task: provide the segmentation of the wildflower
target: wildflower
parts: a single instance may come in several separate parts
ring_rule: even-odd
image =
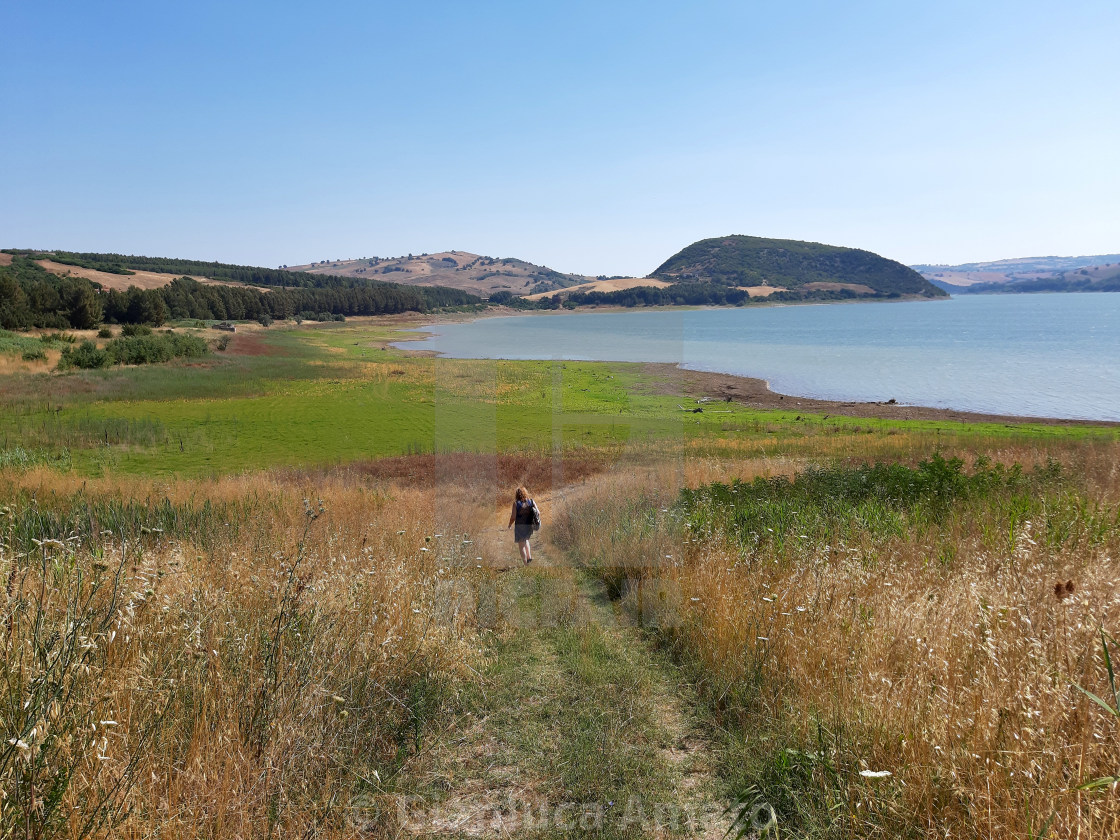
[[[860,775],[865,778],[879,779],[892,776],[891,771],[881,770],[877,771],[867,770],[861,770]]]

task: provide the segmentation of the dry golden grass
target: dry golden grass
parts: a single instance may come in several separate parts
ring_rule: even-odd
[[[729,775],[759,782],[768,797],[791,790],[789,801],[773,802],[782,811],[796,811],[807,836],[1028,837],[1053,816],[1053,837],[1103,838],[1120,836],[1120,801],[1114,788],[1089,793],[1075,788],[1089,779],[1120,775],[1120,723],[1074,688],[1075,683],[1108,698],[1099,631],[1120,631],[1120,446],[1069,448],[1064,454],[1076,498],[1054,499],[1046,517],[1061,503],[1075,510],[1070,536],[1058,542],[1046,521],[1008,523],[980,510],[950,518],[944,528],[880,540],[869,535],[831,546],[796,540],[781,552],[745,549],[720,537],[693,539],[670,511],[678,486],[793,473],[800,464],[782,459],[704,459],[616,473],[570,499],[558,522],[563,543],[598,569],[696,678],[718,721],[742,736],[728,748]],[[1007,444],[989,453],[1003,463],[1041,463],[1055,450]],[[860,771],[889,771],[885,778],[861,776]]]
[[[7,752],[0,756],[0,827],[23,836],[200,837],[301,836],[316,826],[320,837],[392,836],[397,779],[423,752],[428,717],[477,656],[475,630],[455,607],[453,578],[480,574],[464,536],[481,515],[476,501],[451,488],[441,488],[439,509],[423,490],[365,486],[352,478],[259,475],[210,482],[85,479],[37,470],[0,476],[8,506],[0,519],[0,568],[6,696],[1,698]],[[19,542],[28,493],[37,499],[34,510],[61,510],[66,499],[168,501],[173,505],[235,505],[244,518],[235,531],[204,541],[150,532],[131,540],[105,534],[96,546],[72,541]],[[52,784],[73,773],[58,802],[50,803]]]
[[[797,793],[773,804],[820,835],[848,837],[1026,837],[1054,813],[1054,837],[1108,838],[1120,831],[1120,806],[1114,791],[1078,792],[1077,783],[1120,771],[1118,725],[1072,685],[1105,694],[1098,627],[1116,633],[1120,616],[1120,445],[1113,443],[1026,444],[991,440],[983,454],[1003,465],[1061,460],[1070,479],[1044,506],[1045,517],[1013,527],[981,505],[919,532],[880,538],[869,532],[827,545],[808,540],[783,549],[745,549],[720,535],[697,540],[672,512],[680,487],[797,474],[813,462],[813,444],[831,461],[888,458],[914,463],[931,452],[928,435],[871,435],[838,451],[825,436],[775,456],[670,444],[551,457],[460,454],[395,458],[332,469],[274,471],[206,481],[79,477],[45,468],[0,472],[0,566],[3,661],[0,827],[13,836],[120,837],[395,836],[397,796],[427,761],[429,720],[480,666],[480,614],[464,606],[473,585],[492,580],[513,550],[504,527],[509,488],[524,483],[542,500],[552,538],[599,572],[692,676],[714,723],[730,734],[720,753],[725,777],[758,780],[768,795]],[[131,525],[98,537],[115,503],[140,500]],[[49,519],[75,510],[93,537],[73,541]],[[163,534],[142,516],[161,507],[185,513]],[[1054,520],[1072,522],[1067,536],[1054,540]],[[52,801],[52,784],[72,771],[69,783]],[[890,771],[890,777],[867,778],[859,771]]]
[[[566,294],[572,292],[611,292],[643,287],[663,288],[669,286],[669,282],[651,278],[613,278],[574,285],[561,290],[556,290],[525,296],[525,299],[533,301],[551,297],[559,292]]]
[[[57,262],[47,259],[40,259],[35,261],[48,271],[61,276],[69,275],[100,283],[104,288],[124,291],[133,286],[143,289],[156,289],[167,285],[181,275],[140,270],[136,270],[127,275],[116,274]],[[222,281],[200,276],[192,277],[202,284],[240,286],[245,284]],[[261,291],[269,291],[265,287],[249,287]]]

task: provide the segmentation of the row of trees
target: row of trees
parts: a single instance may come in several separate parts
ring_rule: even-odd
[[[565,298],[555,295],[535,301],[529,301],[506,292],[491,294],[490,303],[521,309],[557,309],[561,307],[600,306],[640,307],[647,306],[741,306],[752,302],[749,294],[743,290],[711,283],[677,283],[666,287],[641,286],[612,292],[572,292]],[[757,299],[758,302],[795,302],[811,300],[819,301],[900,297],[897,293],[873,296],[860,294],[847,289],[831,290],[806,290],[778,291],[765,298]]]

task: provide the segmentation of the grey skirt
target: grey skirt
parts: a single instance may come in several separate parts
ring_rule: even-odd
[[[515,542],[519,542],[529,540],[533,532],[533,528],[531,523],[515,523],[514,528],[514,538]]]

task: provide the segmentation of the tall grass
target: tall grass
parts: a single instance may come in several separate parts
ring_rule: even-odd
[[[35,469],[6,475],[0,521],[0,625],[5,656],[0,661],[0,837],[99,837],[392,836],[401,774],[423,755],[429,723],[457,682],[470,675],[474,631],[469,614],[446,609],[445,596],[451,568],[475,568],[462,554],[474,550],[462,533],[473,509],[468,498],[444,517],[429,510],[420,491],[366,488],[319,477],[316,495],[293,478],[251,477],[206,483],[81,479]]]
[[[1115,633],[1120,614],[1118,479],[1114,448],[1084,453],[1062,466],[1015,469],[1011,456],[1045,463],[1045,452],[993,452],[1002,469],[983,459],[973,466],[931,456],[918,466],[853,464],[795,470],[741,461],[706,467],[705,484],[679,493],[666,471],[615,476],[609,488],[573,499],[559,526],[565,543],[611,585],[695,680],[724,738],[723,773],[743,795],[756,790],[778,813],[780,824],[805,837],[1028,837],[1047,831],[1056,837],[1111,837],[1120,832],[1120,802],[1114,786],[1079,791],[1086,781],[1116,776],[1120,763],[1120,732],[1116,720],[1074,686],[1110,697],[1099,632]],[[737,472],[752,481],[728,481]]]

